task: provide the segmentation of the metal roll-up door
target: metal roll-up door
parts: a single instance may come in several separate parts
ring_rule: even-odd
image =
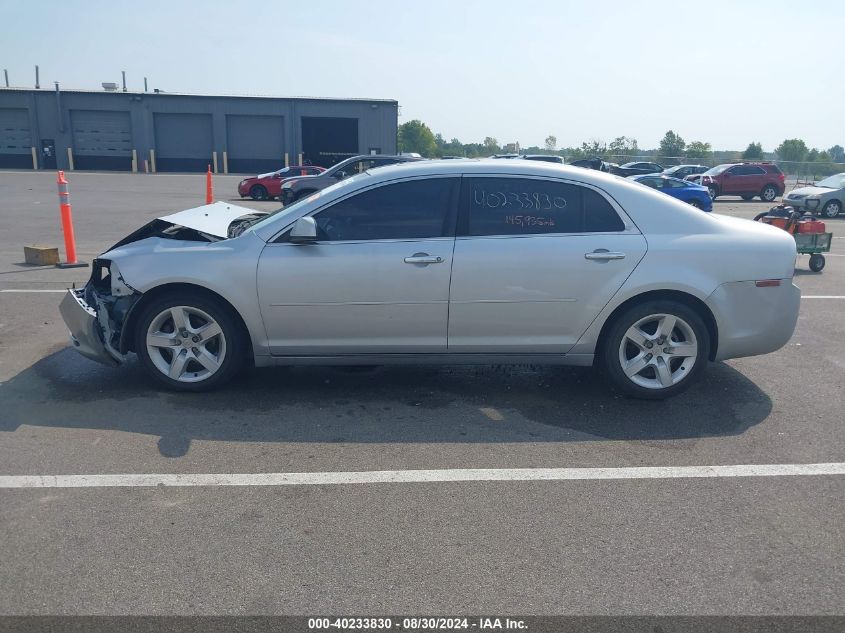
[[[109,170],[129,171],[131,167],[132,143],[132,135],[130,115],[128,111],[110,111],[70,110],[73,142],[74,165],[76,169]]]
[[[359,133],[358,128],[359,122],[357,118],[319,117],[302,117],[301,121],[302,135],[302,143],[304,158],[312,164],[328,167],[351,156],[359,154]]]
[[[24,108],[0,108],[0,167],[7,168],[33,168],[32,153],[33,142],[30,128],[28,110]]]
[[[154,113],[156,164],[158,171],[175,171],[179,172],[192,171],[204,172],[212,162],[213,141],[212,118],[211,114],[167,113]]]
[[[228,167],[230,172],[255,174],[274,171],[284,166],[284,118],[280,116],[250,115],[226,115]]]

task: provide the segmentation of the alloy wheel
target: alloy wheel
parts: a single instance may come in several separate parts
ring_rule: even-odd
[[[189,306],[173,306],[162,311],[151,321],[146,334],[147,352],[155,367],[164,375],[179,382],[194,383],[206,380],[220,369],[226,354],[226,340],[221,327],[209,314],[197,308]]]
[[[840,214],[841,210],[841,204],[835,200],[830,200],[825,206],[823,212],[826,218],[834,218]]]
[[[698,356],[698,342],[693,329],[684,319],[672,314],[659,313],[643,317],[630,326],[621,340],[618,356],[623,373],[635,384],[641,387],[658,390],[667,388],[679,383],[690,374]]]

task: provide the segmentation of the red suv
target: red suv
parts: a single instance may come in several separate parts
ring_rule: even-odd
[[[326,170],[322,167],[308,165],[304,166],[291,166],[283,168],[275,172],[266,173],[244,179],[238,185],[238,193],[242,198],[248,196],[255,200],[263,200],[275,198],[280,196],[282,184],[288,179],[295,177],[316,175]]]
[[[736,164],[725,164],[717,166],[701,174],[700,184],[708,188],[712,200],[721,195],[732,195],[741,196],[743,200],[750,200],[758,195],[764,202],[772,202],[779,196],[783,195],[785,188],[785,177],[783,173],[775,164],[768,162],[747,162]]]

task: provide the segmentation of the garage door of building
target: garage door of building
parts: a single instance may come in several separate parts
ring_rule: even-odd
[[[71,110],[70,115],[71,119],[73,143],[74,167],[78,169],[129,171],[131,169],[132,137],[130,115],[128,111],[111,111]]]
[[[302,117],[302,141],[304,158],[312,164],[328,167],[351,156],[359,154],[358,129],[358,118]]]
[[[229,172],[257,174],[276,170],[284,166],[284,118],[280,116],[238,115],[226,115],[227,133],[227,149]]]
[[[0,108],[0,167],[7,168],[33,168],[32,153],[33,144],[30,129],[28,111],[24,108]]]
[[[166,113],[154,113],[154,130],[156,157],[156,167],[158,171],[187,172],[185,171],[204,172],[212,162],[213,142],[212,116],[208,114]]]

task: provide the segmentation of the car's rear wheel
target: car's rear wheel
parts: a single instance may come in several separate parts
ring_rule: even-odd
[[[171,389],[182,391],[201,391],[217,387],[233,376],[242,365],[245,353],[245,338],[230,308],[220,301],[199,293],[171,293],[156,299],[144,308],[137,322],[135,333],[135,349],[145,370],[154,380]]]
[[[825,204],[823,208],[822,213],[826,218],[834,218],[838,216],[842,210],[842,204],[837,200],[830,200]]]
[[[266,188],[262,185],[255,185],[251,187],[249,194],[252,199],[258,201],[266,200],[268,196],[268,192]]]
[[[600,362],[603,369],[617,388],[628,396],[644,399],[659,400],[675,395],[689,387],[704,369],[709,355],[710,337],[707,327],[697,312],[685,304],[669,300],[657,300],[632,306],[614,320],[601,343]]]
[[[774,201],[778,194],[777,189],[772,185],[765,185],[760,194],[761,199],[766,202],[770,202]]]
[[[708,193],[711,199],[711,200],[715,200],[719,193],[717,188],[713,185],[708,185]]]

